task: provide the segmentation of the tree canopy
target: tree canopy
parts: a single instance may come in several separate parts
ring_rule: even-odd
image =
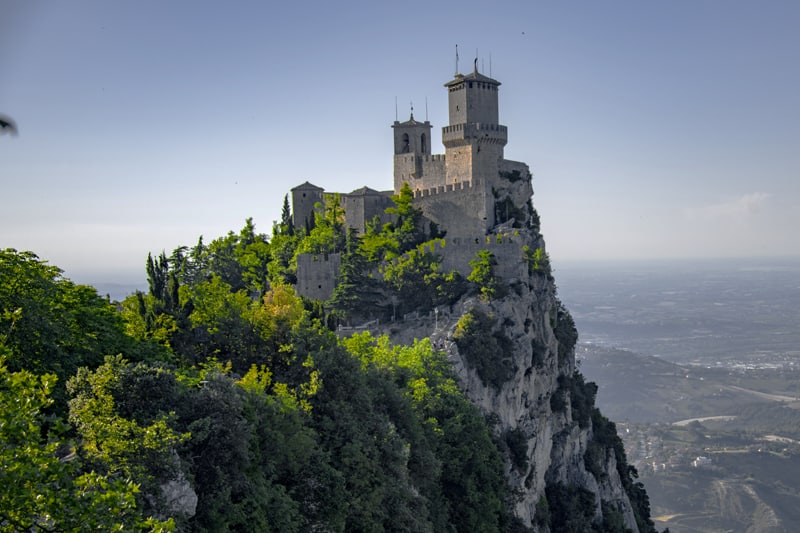
[[[489,300],[499,292],[491,253],[478,253],[467,281],[455,272],[443,272],[436,248],[444,245],[436,228],[426,229],[407,185],[394,199],[387,224],[370,223],[362,235],[346,230],[340,197],[327,194],[311,228],[294,228],[286,199],[281,221],[269,236],[259,233],[249,217],[241,231],[148,257],[144,265],[149,287],[115,304],[98,296],[92,287],[74,284],[32,252],[0,251],[0,531],[297,531],[410,531],[419,532],[524,531],[511,512],[514,498],[505,482],[503,454],[524,448],[520,434],[500,434],[458,388],[448,360],[426,339],[405,347],[366,333],[340,339],[331,327],[340,321],[356,321],[455,303],[471,286]],[[510,361],[511,342],[489,317],[474,310],[460,321],[454,339],[483,381],[499,388],[514,370]],[[575,397],[573,418],[583,425],[594,424],[601,430],[591,445],[598,454],[610,446],[619,457],[620,473],[642,509],[647,509],[646,493],[630,476],[612,426],[594,413],[592,387],[575,377],[563,388]],[[323,303],[305,300],[294,291],[297,255],[341,253],[341,271],[331,300]],[[584,524],[569,513],[586,495],[556,488],[547,494],[553,524]],[[574,322],[562,307],[554,318],[556,337],[569,351],[577,338]],[[540,250],[529,255],[533,271],[548,270],[546,255]],[[527,458],[519,452],[514,460],[518,468]]]

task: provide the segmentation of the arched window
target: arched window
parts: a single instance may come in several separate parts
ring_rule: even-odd
[[[402,139],[402,144],[401,153],[407,153],[410,151],[409,142],[409,135],[406,133],[404,133]]]
[[[421,136],[421,151],[423,154],[426,153],[426,137],[425,133],[422,133]]]

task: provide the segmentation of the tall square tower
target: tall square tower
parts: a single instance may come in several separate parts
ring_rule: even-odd
[[[503,158],[503,148],[507,142],[507,128],[499,124],[498,99],[498,89],[500,82],[479,73],[476,67],[472,74],[467,75],[457,74],[454,79],[444,85],[448,90],[449,112],[449,125],[443,128],[442,138],[446,149],[446,178],[448,183],[469,182],[474,186],[482,185],[498,176],[500,162]]]

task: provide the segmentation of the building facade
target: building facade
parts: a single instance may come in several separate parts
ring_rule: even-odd
[[[459,243],[473,251],[487,242],[495,242],[485,237],[498,228],[519,227],[533,218],[532,205],[526,204],[532,195],[531,176],[527,164],[504,159],[504,148],[508,139],[507,128],[499,122],[499,81],[479,73],[477,67],[468,75],[458,74],[444,85],[448,93],[449,124],[441,129],[445,154],[431,154],[432,126],[429,121],[417,122],[412,113],[408,121],[393,123],[394,171],[392,191],[378,191],[365,187],[340,196],[347,226],[361,233],[375,217],[383,224],[391,219],[384,211],[393,205],[391,198],[407,183],[414,195],[414,205],[422,211],[425,218],[446,232],[446,238],[451,244]],[[307,182],[292,189],[293,219],[296,227],[309,227],[309,220],[313,225],[315,205],[323,202],[325,190]],[[467,271],[469,257],[454,247],[449,252],[447,248],[438,251],[446,260],[442,262],[460,271]],[[335,275],[322,285],[315,283],[315,296],[332,290],[335,285]],[[303,260],[307,268],[314,268],[315,262]],[[513,247],[501,247],[507,256]],[[514,252],[507,259],[517,258],[521,254]]]

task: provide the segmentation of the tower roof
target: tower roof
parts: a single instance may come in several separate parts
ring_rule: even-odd
[[[490,77],[480,74],[476,69],[471,73],[466,75],[460,74],[456,74],[454,79],[444,84],[445,87],[449,87],[457,85],[466,81],[474,81],[492,84],[498,86],[502,84],[498,81]]]
[[[384,192],[378,191],[365,186],[348,193],[348,196],[384,196],[387,194]]]
[[[324,189],[315,185],[314,185],[307,181],[305,181],[305,182],[291,189],[292,191],[297,190],[318,190],[323,191]]]
[[[407,127],[420,126],[429,125],[429,121],[421,122],[414,119],[413,113],[411,112],[410,119],[402,123],[395,121],[395,123],[392,127],[402,126]]]

